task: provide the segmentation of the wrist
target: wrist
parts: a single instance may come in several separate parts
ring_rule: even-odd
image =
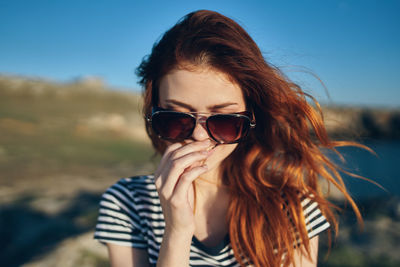
[[[169,228],[164,230],[163,240],[160,249],[159,257],[157,263],[157,267],[166,266],[189,266],[190,250],[192,237],[194,232],[190,231],[184,231],[181,229],[178,231]]]

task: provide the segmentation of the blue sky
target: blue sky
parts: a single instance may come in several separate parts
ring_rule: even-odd
[[[99,75],[113,88],[140,91],[134,71],[143,57],[149,53],[154,42],[181,17],[189,12],[200,9],[211,9],[235,19],[249,32],[264,53],[266,59],[283,70],[292,79],[303,86],[304,90],[316,96],[319,101],[348,105],[364,105],[400,107],[400,1],[383,0],[323,1],[314,0],[280,1],[255,0],[241,1],[230,0],[176,1],[67,0],[0,0],[0,73],[7,74],[49,78],[58,81],[66,81],[82,76]],[[330,101],[322,86],[308,71],[314,73],[325,83],[330,95]]]

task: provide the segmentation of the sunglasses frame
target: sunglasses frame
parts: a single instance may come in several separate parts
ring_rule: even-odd
[[[238,143],[242,140],[247,136],[249,131],[253,128],[255,128],[256,124],[254,117],[252,113],[248,111],[239,112],[235,113],[217,113],[195,112],[181,112],[163,108],[159,107],[153,107],[151,115],[146,117],[146,119],[151,125],[154,132],[153,122],[152,117],[157,114],[166,112],[170,113],[183,114],[187,115],[191,117],[195,120],[195,125],[191,131],[186,138],[188,138],[192,135],[194,130],[198,123],[201,123],[206,130],[209,136],[215,141],[220,144],[231,144]],[[249,127],[245,134],[238,139],[232,142],[222,142],[214,137],[209,128],[207,124],[207,120],[211,117],[218,115],[226,115],[243,118],[247,119],[249,122]],[[159,138],[166,140],[173,141],[180,141],[182,139],[174,139],[167,138],[157,134]],[[209,116],[203,116],[207,114]]]

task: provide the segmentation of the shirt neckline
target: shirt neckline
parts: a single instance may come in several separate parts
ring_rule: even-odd
[[[210,255],[215,256],[219,255],[222,250],[230,243],[229,234],[226,234],[226,235],[222,241],[218,244],[214,246],[207,246],[205,245],[196,238],[197,237],[193,235],[192,240],[192,244],[193,242],[194,246],[200,249]]]

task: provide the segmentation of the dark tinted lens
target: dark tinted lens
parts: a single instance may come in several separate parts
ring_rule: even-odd
[[[191,135],[196,123],[195,118],[191,117],[190,115],[176,112],[170,112],[161,112],[155,113],[152,117],[152,126],[154,131],[161,137],[165,139],[174,140],[182,140],[187,138]]]
[[[213,138],[217,140],[222,143],[231,143],[236,141],[240,139],[246,135],[249,129],[250,121],[247,117],[243,116],[238,116],[227,114],[220,114],[214,115],[209,117],[207,121],[207,126]]]

